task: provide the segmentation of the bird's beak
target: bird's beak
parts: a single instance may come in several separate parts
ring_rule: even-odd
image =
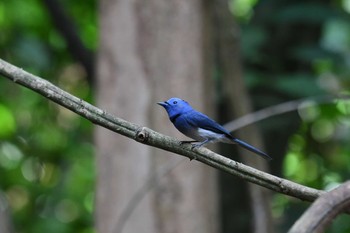
[[[157,104],[161,106],[165,107],[169,104],[165,101],[163,102],[158,102]]]

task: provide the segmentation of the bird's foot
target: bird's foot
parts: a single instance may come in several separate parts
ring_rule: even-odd
[[[192,141],[180,141],[180,145],[186,144],[190,144],[194,142],[198,142],[194,140],[190,140]]]
[[[190,140],[192,141],[180,141],[180,145],[189,144],[191,144],[191,150],[200,146],[201,142],[199,142],[195,140]],[[189,157],[190,161],[198,159],[197,158],[196,156],[192,156],[194,157],[190,158]]]
[[[203,144],[202,142],[194,142],[196,143],[191,143],[191,148],[193,151],[193,149],[201,147]]]

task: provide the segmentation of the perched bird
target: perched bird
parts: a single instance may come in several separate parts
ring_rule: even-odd
[[[164,107],[168,114],[170,120],[179,131],[185,135],[195,140],[192,147],[198,147],[202,146],[207,143],[220,142],[236,144],[246,149],[259,155],[268,160],[272,159],[270,156],[258,149],[247,143],[232,136],[226,129],[206,115],[192,108],[188,102],[179,98],[170,98],[169,100],[162,102],[156,103]]]

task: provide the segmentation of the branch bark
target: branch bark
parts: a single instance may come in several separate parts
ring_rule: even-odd
[[[348,211],[350,204],[350,181],[346,182],[337,188],[323,195],[314,202],[308,210],[304,212],[304,213],[288,232],[289,233],[316,233],[325,232],[325,231],[335,217],[343,212]]]
[[[180,145],[180,141],[152,130],[129,122],[120,118],[118,118],[62,90],[48,81],[27,72],[19,68],[0,59],[0,74],[9,79],[36,92],[58,104],[74,112],[95,124],[96,124],[144,144],[155,147],[181,155],[198,161],[220,170],[239,177],[244,180],[251,182],[277,192],[297,198],[306,201],[313,201],[325,192],[295,183],[291,181],[277,177],[237,162],[213,152],[206,148],[200,148],[192,150],[190,145]]]

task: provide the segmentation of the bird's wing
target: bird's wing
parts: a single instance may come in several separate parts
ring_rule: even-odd
[[[224,134],[230,138],[233,138],[229,132],[223,127],[219,124],[210,118],[206,115],[202,113],[196,111],[192,111],[186,114],[186,120],[189,124],[193,126],[193,127],[200,128],[212,131],[219,134]]]
[[[223,134],[242,147],[248,150],[261,156],[266,159],[271,160],[272,158],[264,152],[245,142],[232,136],[226,129],[216,122],[204,114],[196,111],[193,111],[186,114],[186,121],[191,125],[196,128],[200,128],[212,131],[219,134]]]

